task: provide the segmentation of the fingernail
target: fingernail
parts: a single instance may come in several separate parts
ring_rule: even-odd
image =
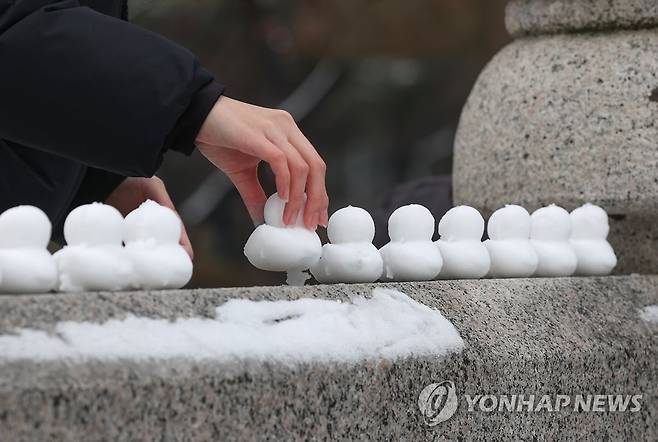
[[[315,212],[312,217],[312,230],[316,230],[318,226],[320,219],[320,214],[317,212]]]

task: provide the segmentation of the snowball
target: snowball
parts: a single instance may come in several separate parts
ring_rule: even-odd
[[[573,247],[568,240],[571,233],[571,220],[568,212],[562,208],[555,205],[550,205],[534,211],[531,217],[531,242],[538,258],[538,264],[534,276],[547,277],[563,277],[570,276],[576,271],[577,263],[577,257]]]
[[[523,278],[532,276],[536,271],[538,264],[538,257],[529,239],[510,239],[508,240],[487,240],[485,243],[491,259],[491,264],[489,276],[496,278]]]
[[[299,285],[304,283],[309,276],[301,271],[307,270],[319,261],[322,251],[322,244],[317,234],[313,231],[305,228],[303,222],[303,209],[299,213],[294,225],[285,225],[282,218],[286,203],[276,194],[268,198],[265,207],[265,224],[257,227],[246,242],[244,252],[250,263],[259,269],[269,271],[288,272],[288,282],[292,285]]]
[[[64,236],[68,245],[87,245],[91,246],[100,245],[120,245],[122,241],[122,232],[123,218],[119,211],[111,206],[100,203],[93,203],[76,207],[66,218],[64,226]]]
[[[383,263],[381,255],[372,243],[375,232],[374,222],[367,210],[350,206],[337,211],[329,218],[328,229],[328,236],[331,243],[323,246],[321,259],[311,268],[311,272],[318,282],[329,283],[371,283],[382,277]]]
[[[374,222],[371,216],[365,209],[349,206],[336,211],[329,219],[327,232],[329,240],[332,244],[336,244],[360,242],[366,242],[371,243],[375,234],[375,227]]]
[[[0,268],[2,271],[2,279],[0,285],[0,293],[20,294],[25,293],[35,294],[40,293],[46,293],[56,288],[58,277],[57,269],[53,258],[45,248],[27,247],[19,247],[21,248],[0,249]]]
[[[474,208],[467,206],[459,206],[451,209],[442,217],[439,223],[439,233],[442,240],[452,241],[463,240],[475,240],[480,241],[484,232],[484,220],[481,214]]]
[[[527,210],[520,206],[516,205],[506,205],[505,207],[497,210],[493,213],[488,222],[488,235],[490,239],[495,240],[518,239],[529,239],[531,228],[531,219]]]
[[[50,221],[45,213],[39,208],[32,206],[17,206],[7,210],[0,215],[0,248],[21,248],[25,247],[46,248],[50,240],[52,227]]]
[[[315,264],[320,258],[322,251],[322,245],[320,239],[314,231],[298,227],[281,228],[265,224],[257,227],[249,238],[244,248],[244,253],[252,265],[262,270],[270,271],[287,272],[293,270],[306,270]]]
[[[564,241],[568,240],[571,234],[571,221],[569,213],[561,207],[552,204],[546,207],[543,207],[533,212],[531,216],[531,231],[530,238],[545,241]]]
[[[284,210],[287,202],[283,200],[276,194],[271,195],[266,202],[264,210],[264,217],[266,225],[283,228],[284,227],[289,227],[283,221]],[[304,227],[303,217],[304,215],[304,205],[298,214],[298,215],[295,221],[291,226]],[[306,201],[306,195],[304,195],[304,201]]]
[[[577,256],[577,266],[575,274],[581,276],[605,276],[610,274],[617,264],[617,258],[611,245],[604,239],[574,239],[573,236],[570,242]]]
[[[571,238],[581,238],[579,239],[594,238],[603,239],[607,238],[609,231],[608,215],[603,208],[592,204],[588,203],[572,211],[570,215],[572,227]]]
[[[65,247],[54,254],[54,259],[57,265],[59,273],[59,291],[66,292],[109,291],[123,290],[129,287],[133,273],[133,267],[122,245],[97,245],[93,246],[79,245]]]
[[[612,247],[606,240],[609,230],[608,216],[604,209],[595,205],[587,203],[571,212],[570,216],[572,229],[570,242],[574,249],[578,260],[576,274],[582,276],[603,276],[611,273],[617,263],[617,258]]]
[[[439,274],[443,265],[443,261],[439,250],[433,242],[426,240],[427,241],[401,242],[391,241],[380,249],[384,264],[384,275],[385,279],[397,281],[426,281],[435,279]]]
[[[431,240],[435,226],[435,219],[429,210],[421,205],[414,204],[401,207],[397,209],[391,214],[388,224],[388,230],[391,241],[397,242]]]
[[[464,240],[454,241],[440,239],[436,244],[440,251],[444,263],[438,278],[445,279],[478,279],[486,276],[490,269],[490,256],[484,244],[479,240]]]
[[[123,231],[123,239],[126,244],[137,241],[152,240],[158,243],[168,243],[179,244],[182,227],[182,223],[178,215],[171,209],[163,206],[151,200],[147,200],[126,216]]]
[[[383,260],[378,250],[369,241],[359,243],[335,244],[325,244],[322,248],[322,256],[318,263],[311,268],[311,272],[318,282],[325,283],[371,283],[376,281],[382,276],[383,268]]]
[[[574,249],[567,239],[562,241],[554,240],[530,240],[538,258],[538,264],[534,275],[541,277],[565,277],[573,275],[577,267],[577,257]]]
[[[131,286],[136,289],[152,290],[169,289],[179,289],[186,285],[191,279],[193,272],[193,264],[187,252],[177,243],[159,243],[152,241],[143,241],[129,242],[124,249],[133,267],[133,272]]]

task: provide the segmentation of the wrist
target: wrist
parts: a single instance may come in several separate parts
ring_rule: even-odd
[[[192,153],[195,147],[196,141],[201,129],[224,90],[224,86],[214,81],[212,81],[196,92],[189,103],[188,107],[179,119],[174,128],[165,141],[165,150],[175,150],[188,155]]]

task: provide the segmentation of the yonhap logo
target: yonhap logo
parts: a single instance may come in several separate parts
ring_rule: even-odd
[[[478,412],[489,413],[502,412],[521,413],[588,412],[599,413],[606,412],[610,413],[621,412],[638,413],[642,408],[643,394],[575,394],[571,395],[559,394],[550,395],[522,394],[514,393],[512,394],[464,394],[464,398],[468,407],[463,410],[467,413]],[[426,425],[433,427],[448,420],[456,413],[459,403],[454,381],[445,381],[428,385],[420,392],[418,399],[418,405]]]
[[[418,400],[418,405],[426,424],[431,427],[435,426],[451,418],[457,410],[458,402],[455,386],[452,381],[442,381],[444,382],[430,384],[423,389],[420,394]]]

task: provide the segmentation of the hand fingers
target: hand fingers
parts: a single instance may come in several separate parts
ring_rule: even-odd
[[[233,174],[229,177],[238,191],[247,209],[252,220],[256,226],[264,223],[264,208],[267,197],[258,179],[258,171],[257,166],[250,169],[246,169],[240,172]]]
[[[293,224],[297,219],[299,213],[304,207],[306,200],[304,196],[309,169],[307,164],[295,148],[286,141],[284,148],[288,159],[291,175],[290,198],[285,207],[283,219],[285,224]],[[313,229],[317,228],[317,224],[308,227]]]
[[[269,164],[275,176],[276,187],[279,197],[285,201],[288,201],[290,193],[291,174],[288,165],[288,161],[285,153],[281,150],[268,139],[264,137],[258,141],[254,142],[255,146],[254,150],[251,154],[258,158],[263,160]]]
[[[274,144],[285,154],[290,174],[290,189],[289,198],[284,209],[283,220],[284,224],[294,224],[300,211],[304,206],[305,202],[304,195],[308,173],[308,166],[298,151],[290,144],[282,132],[281,135],[276,135],[270,134],[269,140]],[[317,225],[309,227],[314,229]]]
[[[306,227],[314,228],[319,224],[326,227],[328,222],[328,211],[329,199],[327,194],[325,181],[326,167],[324,162],[313,146],[297,127],[296,125],[289,136],[291,142],[303,158],[308,166],[309,171],[306,186],[308,198],[306,205],[304,220]]]
[[[178,213],[167,191],[163,181],[157,177],[153,177],[150,181],[150,184],[145,193],[145,197],[151,199],[161,205],[170,208],[178,215]],[[194,258],[194,254],[192,246],[184,225],[181,220],[181,233],[180,244],[186,251],[192,260]]]
[[[279,125],[272,124],[266,127],[265,133],[268,140],[284,153],[290,174],[290,188],[289,197],[284,210],[283,218],[283,222],[289,225],[295,222],[300,211],[304,207],[305,201],[304,194],[308,173],[308,166],[303,158],[294,146],[289,143],[284,128]],[[310,228],[315,228],[315,225]]]

